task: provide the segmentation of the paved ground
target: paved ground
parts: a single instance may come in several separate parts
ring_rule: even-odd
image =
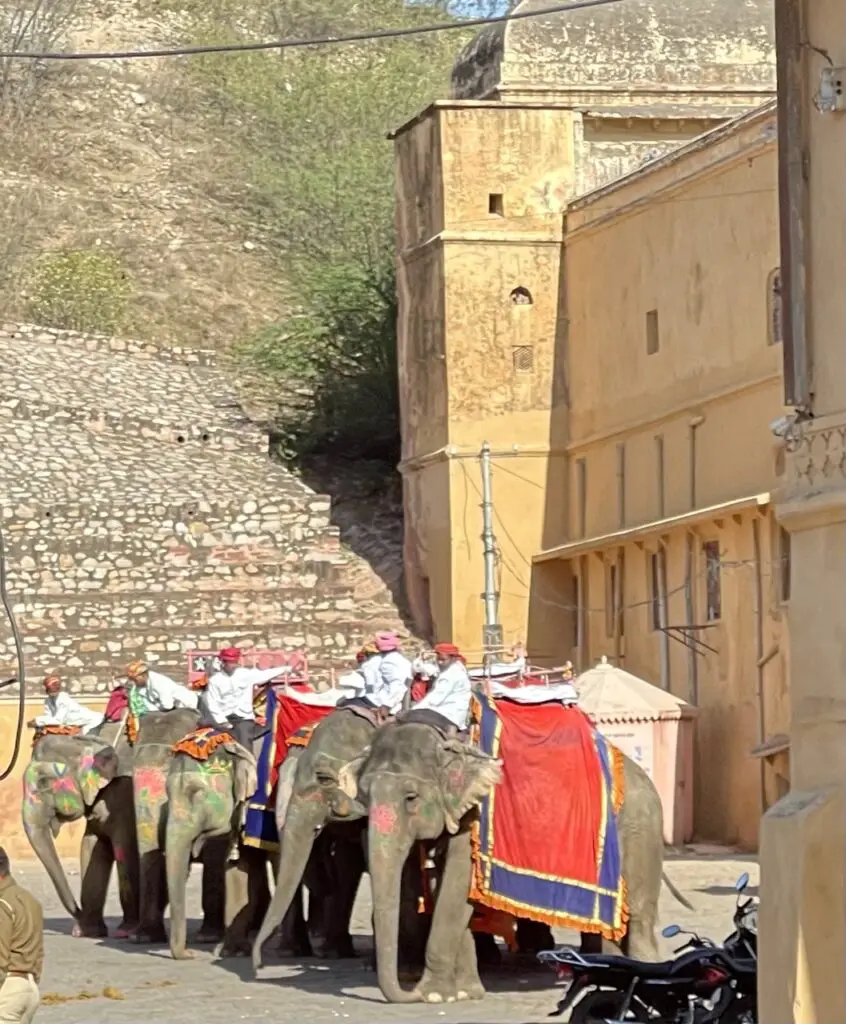
[[[70,937],[70,925],[40,865],[26,863],[15,867],[16,877],[42,900],[47,920],[46,967],[41,991],[46,1001],[36,1018],[43,1024],[89,1024],[93,1021],[182,1024],[230,1024],[237,1021],[300,1020],[305,1024],[341,1021],[431,1021],[446,1024],[521,1024],[543,1020],[555,1006],[554,978],[549,970],[505,967],[485,978],[489,996],[482,1002],[431,1006],[393,1006],[385,1004],[372,975],[358,960],[325,966],[318,961],[295,963],[290,961],[266,968],[260,981],[250,980],[246,960],[213,962],[209,951],[198,951],[195,961],[176,963],[163,948],[145,949],[111,941],[76,940]],[[722,939],[730,929],[736,876],[748,870],[754,887],[758,884],[758,867],[753,859],[720,852],[698,850],[667,859],[667,874],[697,909],[687,912],[664,888],[661,902],[660,927],[674,922],[696,928],[715,939]],[[360,950],[369,949],[369,890],[365,882],[359,895],[354,924]],[[199,908],[198,873],[191,878],[192,906]],[[573,941],[574,936],[561,932],[561,941]],[[662,940],[662,947],[669,952],[670,944]],[[118,911],[113,899],[109,912]]]

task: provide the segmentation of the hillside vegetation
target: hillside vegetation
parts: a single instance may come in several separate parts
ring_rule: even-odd
[[[404,40],[246,54],[62,64],[0,61],[0,283],[3,319],[32,319],[55,326],[229,349],[246,378],[260,382],[285,455],[302,459],[319,453],[393,459],[397,451],[392,148],[385,133],[448,88],[448,70],[467,32],[449,32]],[[7,0],[0,11],[2,49],[135,49],[174,44],[307,37],[452,19],[442,0],[406,4],[398,0],[270,0],[43,0],[34,8],[20,0]],[[461,15],[487,14],[495,2],[462,2]]]

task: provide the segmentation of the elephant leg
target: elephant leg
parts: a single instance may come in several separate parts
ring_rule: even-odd
[[[108,931],[103,914],[113,862],[113,852],[109,841],[86,832],[83,837],[80,858],[83,869],[80,898],[81,912],[73,931],[74,937],[102,938],[108,936]]]
[[[280,927],[280,936],[277,948],[277,955],[284,957],[304,958],[314,956],[305,913],[303,891],[302,885],[297,891],[292,900],[291,905]],[[309,896],[309,917],[313,908],[312,895],[310,891]]]
[[[132,937],[139,927],[140,911],[140,876],[137,840],[130,830],[130,834],[116,833],[112,838],[112,848],[118,877],[119,897],[122,913],[122,920],[115,932],[115,938],[124,939]]]
[[[342,841],[335,846],[333,861],[332,881],[333,889],[326,922],[326,939],[323,956],[329,959],[353,958],[357,956],[353,944],[349,927],[356,895],[366,862],[359,842]]]
[[[485,990],[479,975],[476,939],[480,936],[474,936],[468,924],[460,941],[458,956],[455,967],[455,979],[456,999],[461,1000],[478,1000],[484,998]],[[499,951],[492,936],[486,936],[491,939],[498,955]]]
[[[140,851],[140,925],[131,940],[137,943],[150,944],[167,944],[168,938],[164,923],[164,911],[167,905],[166,866],[162,848],[156,847]]]
[[[227,863],[226,874],[226,930],[222,944],[217,952],[220,957],[249,955],[251,951],[249,932],[251,922],[258,905],[268,908],[270,896],[264,855],[247,848],[241,850],[238,861]]]
[[[426,1002],[437,1003],[455,1000],[457,994],[455,981],[460,969],[463,980],[470,984],[474,968],[478,979],[475,956],[475,948],[469,928],[472,907],[468,899],[471,881],[471,843],[469,831],[464,830],[449,839],[443,873],[437,894],[427,949],[425,970],[416,990]],[[471,986],[473,998],[481,998],[484,994],[483,985],[479,982]],[[460,957],[472,962],[460,963]]]
[[[216,944],[223,939],[225,932],[226,877],[229,836],[210,838],[204,844],[201,858],[202,862],[202,903],[203,921],[198,931],[191,937],[191,941],[200,944]]]

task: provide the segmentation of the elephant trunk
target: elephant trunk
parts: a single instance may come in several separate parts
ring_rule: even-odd
[[[375,830],[371,819],[368,840],[368,864],[371,881],[378,984],[383,994],[389,1003],[409,1003],[422,1001],[422,997],[417,990],[407,991],[400,986],[398,975],[398,938],[401,883],[404,864],[412,843],[396,837],[389,838]]]
[[[166,868],[168,895],[170,906],[170,948],[172,957],[177,960],[186,958],[187,929],[186,908],[186,889],[190,866],[192,839],[190,834],[185,830],[176,835],[169,828],[166,840]]]
[[[45,868],[66,911],[76,920],[80,917],[81,912],[70,886],[57,854],[52,833],[49,826],[31,826],[24,822],[25,830],[31,845],[34,851]]]
[[[291,801],[286,814],[284,830],[280,834],[281,848],[278,873],[272,898],[253,946],[253,967],[256,972],[262,967],[262,950],[264,944],[283,921],[298,890],[311,854],[317,832],[325,823],[327,814],[323,801],[306,801],[295,797]]]

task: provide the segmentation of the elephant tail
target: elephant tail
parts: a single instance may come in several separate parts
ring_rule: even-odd
[[[695,910],[694,906],[688,901],[674,885],[664,871],[662,871],[662,879],[673,896],[680,903],[687,909],[692,911]]]

